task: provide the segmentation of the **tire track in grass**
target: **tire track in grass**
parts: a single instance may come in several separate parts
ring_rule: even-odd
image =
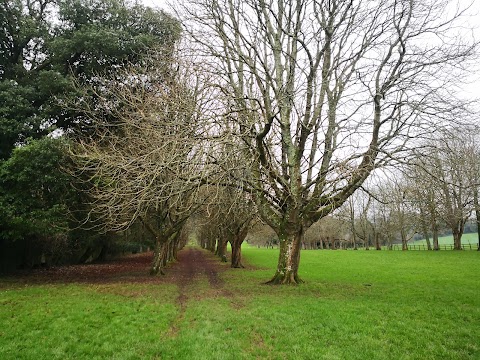
[[[166,270],[166,279],[168,282],[175,283],[178,287],[179,294],[176,299],[176,303],[179,308],[179,313],[172,323],[169,332],[169,336],[176,337],[179,331],[179,328],[184,319],[187,308],[187,302],[193,298],[191,293],[206,276],[210,287],[206,293],[196,293],[194,297],[196,299],[209,298],[212,292],[214,296],[232,297],[233,295],[230,291],[224,288],[224,282],[219,276],[219,272],[224,271],[226,268],[220,264],[219,260],[204,250],[191,247],[187,247],[178,253],[178,261]]]

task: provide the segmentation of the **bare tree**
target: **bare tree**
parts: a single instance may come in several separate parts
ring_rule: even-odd
[[[246,240],[251,244],[255,245],[259,247],[264,246],[273,248],[274,245],[278,243],[278,239],[275,233],[269,226],[262,222],[260,218],[255,218],[252,223],[250,231],[247,235]]]
[[[363,204],[363,200],[364,193],[357,191],[356,193],[349,197],[348,201],[341,207],[339,213],[339,217],[345,221],[348,225],[349,231],[349,237],[351,238],[352,246],[354,250],[358,250],[358,244],[360,239],[364,244],[365,242],[361,236],[357,227],[357,216],[364,211],[364,209],[360,209],[359,205]]]
[[[320,241],[324,244],[323,248],[326,248],[326,244],[329,244],[328,248],[333,250],[346,247],[345,239],[347,231],[346,232],[345,223],[341,219],[335,216],[326,216],[308,228],[304,236],[308,239],[309,233],[313,232]]]
[[[210,189],[206,203],[201,212],[202,223],[201,224],[201,240],[207,249],[213,251],[216,243],[216,248],[215,253],[224,261],[226,261],[226,253],[227,243],[230,243],[232,252],[231,257],[231,268],[243,268],[241,257],[241,247],[248,233],[252,221],[256,216],[256,212],[253,204],[247,193],[228,186],[217,186]]]
[[[399,235],[402,243],[402,250],[408,250],[408,242],[412,240],[417,231],[417,225],[416,218],[412,204],[408,183],[404,177],[398,175],[393,179],[391,179],[387,187],[386,192],[390,209],[390,213],[391,221],[393,221],[394,227]]]
[[[415,173],[424,175],[417,178],[420,183],[428,178],[427,186],[432,189],[426,192],[428,200],[434,203],[430,207],[432,226],[438,226],[435,217],[440,218],[452,232],[455,250],[462,250],[461,240],[465,225],[475,207],[475,193],[478,186],[475,175],[475,163],[478,159],[475,150],[475,141],[469,134],[469,129],[453,129],[438,138],[427,143],[420,157],[415,163]]]
[[[468,145],[465,150],[466,162],[466,174],[470,182],[470,188],[472,192],[473,208],[475,215],[475,221],[477,226],[478,238],[478,246],[477,250],[480,251],[480,194],[479,196],[480,188],[480,147],[478,141],[478,128],[473,128],[467,135],[467,141]]]
[[[221,128],[223,122],[244,147],[245,158],[249,159],[244,176],[244,189],[252,194],[262,217],[276,232],[280,241],[280,253],[276,272],[270,284],[297,283],[301,244],[305,229],[343,204],[375,168],[390,163],[395,157],[406,156],[413,138],[426,135],[435,125],[462,108],[462,103],[447,90],[450,85],[461,80],[463,68],[474,53],[475,46],[464,41],[456,33],[455,24],[462,13],[459,9],[446,19],[448,1],[425,2],[386,0],[374,1],[306,0],[284,1],[224,0],[216,1],[190,0],[178,11],[197,46],[197,52],[208,65],[212,87],[224,105],[214,112]]]
[[[439,214],[439,197],[438,184],[434,176],[424,169],[421,158],[413,162],[413,166],[408,166],[405,173],[409,183],[409,194],[416,209],[419,226],[427,243],[428,249],[431,250],[432,246],[428,235],[432,234],[433,250],[440,250],[438,241],[441,221]]]
[[[187,72],[178,71],[165,78],[165,62],[155,64],[154,56],[150,68],[126,68],[122,76],[115,79],[97,78],[98,85],[89,90],[95,93],[95,102],[88,102],[88,97],[80,97],[75,106],[82,111],[95,128],[92,136],[78,139],[72,149],[72,157],[78,168],[77,176],[88,179],[88,191],[92,200],[91,205],[99,227],[105,231],[124,230],[139,219],[155,239],[154,257],[151,270],[152,274],[161,273],[166,261],[173,257],[182,237],[182,227],[196,206],[196,195],[204,177],[204,151],[199,139],[202,131],[196,115],[198,99],[196,89],[191,83]],[[172,69],[181,67],[179,63],[171,65]]]

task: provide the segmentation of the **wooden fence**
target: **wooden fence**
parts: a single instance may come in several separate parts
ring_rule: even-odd
[[[408,246],[408,250],[429,250],[426,244],[415,245],[410,243]],[[478,250],[478,243],[470,243],[468,244],[462,244],[462,250]],[[402,244],[394,244],[390,247],[382,246],[382,250],[402,250]],[[454,250],[454,244],[443,244],[439,246],[439,250]],[[268,244],[256,245],[258,247],[277,248],[278,250],[279,246],[278,243],[266,243]],[[353,250],[353,247],[339,247],[334,250]],[[323,249],[317,248],[313,248],[307,249],[302,246],[302,250],[330,250],[327,248]],[[358,250],[365,250],[365,246],[357,245]],[[370,246],[368,250],[375,251],[375,246]],[[432,248],[433,250],[433,243]]]
[[[408,244],[408,250],[428,250],[428,248],[426,244],[416,245],[412,245]],[[462,244],[462,246],[461,246],[463,250],[477,250],[478,248],[478,244],[476,243],[472,244],[471,243],[467,244]],[[455,245],[451,244],[442,244],[444,245],[439,245],[439,250],[453,250]],[[402,250],[402,245],[400,244],[393,244],[391,250]],[[432,243],[432,247],[433,249],[433,245]]]

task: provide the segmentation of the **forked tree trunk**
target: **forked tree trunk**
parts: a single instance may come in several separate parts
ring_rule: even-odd
[[[454,250],[462,250],[461,241],[462,233],[460,232],[455,231],[452,235],[453,235],[454,243]]]
[[[239,230],[235,233],[230,241],[232,248],[231,268],[245,268],[241,262],[242,258],[241,253],[241,247],[248,233],[250,223],[251,219],[250,219],[244,223],[243,223],[241,227],[236,230]]]
[[[277,285],[282,284],[296,284],[303,283],[298,274],[298,270],[300,261],[300,248],[303,237],[303,228],[295,234],[285,234],[279,235],[280,246],[280,250],[278,264],[276,272],[274,276],[267,284]]]
[[[151,268],[150,273],[152,275],[165,275],[163,269],[166,265],[169,260],[169,250],[170,246],[174,244],[176,236],[172,236],[170,239],[166,240],[157,238],[156,243],[154,250],[154,257]]]
[[[353,233],[352,238],[353,246],[353,250],[358,250],[357,244],[356,237],[355,233]]]
[[[427,248],[428,250],[432,250],[432,248],[429,236],[427,232],[426,232],[424,236],[425,236],[425,239],[427,244]]]

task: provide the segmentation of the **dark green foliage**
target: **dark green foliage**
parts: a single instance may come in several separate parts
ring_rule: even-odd
[[[73,85],[73,76],[82,84],[93,82],[96,75],[106,73],[113,78],[120,67],[127,64],[140,64],[153,48],[161,48],[166,58],[180,35],[180,24],[167,14],[136,4],[131,4],[118,0],[92,0],[88,1],[68,0],[41,0],[29,5],[19,0],[0,2],[0,159],[6,159],[16,144],[21,144],[28,138],[39,138],[56,129],[70,130],[84,121],[82,115],[72,110],[66,110],[65,103],[78,95],[77,87]]]
[[[41,236],[52,236],[62,232],[69,227],[65,215],[68,209],[67,203],[75,196],[73,189],[70,185],[71,179],[60,168],[60,164],[65,163],[66,159],[62,141],[48,138],[32,141],[26,145],[15,149],[11,157],[0,166],[0,205],[5,215],[1,220],[3,224],[9,231],[0,233],[0,237],[6,237],[13,239],[34,235]]]
[[[63,141],[57,139],[45,138],[38,140],[30,140],[26,145],[16,148],[9,159],[0,163],[0,211],[3,215],[0,219],[0,247],[3,254],[13,263],[9,266],[3,264],[2,268],[7,268],[11,266],[24,266],[29,267],[42,262],[41,255],[59,258],[65,253],[68,246],[68,232],[72,225],[70,214],[70,210],[79,199],[71,184],[72,180],[66,173],[61,170],[61,165],[66,163],[67,159]],[[5,260],[3,255],[0,263]]]

